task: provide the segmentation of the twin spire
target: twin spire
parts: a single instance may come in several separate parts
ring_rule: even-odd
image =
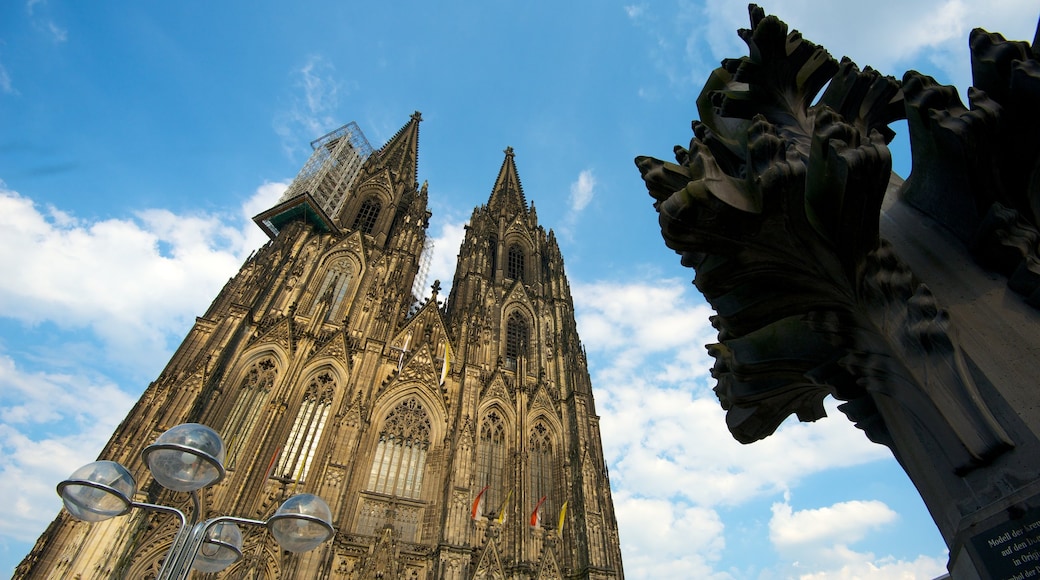
[[[419,123],[423,120],[420,111],[415,111],[407,122],[376,154],[386,168],[406,182],[410,189],[414,189],[418,181],[417,168]],[[503,210],[508,214],[527,213],[528,207],[515,163],[515,155],[512,146],[504,149],[505,157],[494,185],[488,203],[488,208],[496,214]]]

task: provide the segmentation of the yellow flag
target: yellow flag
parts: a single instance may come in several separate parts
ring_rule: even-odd
[[[562,506],[560,511],[558,525],[557,529],[559,537],[563,538],[562,537],[562,532],[565,520],[566,509],[567,507],[567,502],[565,501]]]
[[[512,496],[513,490],[511,489],[508,493],[499,510],[499,514],[497,520],[499,524],[503,524],[506,519],[506,508],[508,503]]]

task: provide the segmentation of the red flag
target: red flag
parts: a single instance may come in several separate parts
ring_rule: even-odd
[[[472,505],[471,514],[471,519],[476,519],[477,517],[479,506],[483,495],[489,487],[487,484],[478,494]]]
[[[279,446],[275,451],[270,461],[266,472],[264,478],[265,482],[271,475],[271,473],[275,465],[275,462],[283,447]]]
[[[537,503],[531,515],[530,520],[530,526],[534,527],[538,526],[539,522],[539,517],[538,513],[540,508],[545,500],[546,500],[547,496],[543,496]]]

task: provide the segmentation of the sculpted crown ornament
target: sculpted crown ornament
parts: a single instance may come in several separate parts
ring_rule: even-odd
[[[745,444],[769,436],[791,413],[808,422],[824,416],[822,401],[828,393],[845,402],[840,408],[874,441],[888,445],[900,457],[889,428],[892,416],[929,426],[953,471],[967,472],[1010,447],[1011,442],[983,404],[944,311],[879,235],[879,215],[891,174],[890,123],[906,116],[901,82],[844,58],[840,62],[757,6],[750,5],[751,28],[738,33],[749,47],[749,56],[726,60],[712,73],[696,103],[701,120],[692,122],[694,136],[688,148],[675,146],[676,164],[640,156],[635,161],[654,200],[666,245],[681,254],[683,264],[696,269],[695,284],[718,313],[711,320],[719,332],[719,342],[708,347],[716,362],[712,371],[732,435]]]

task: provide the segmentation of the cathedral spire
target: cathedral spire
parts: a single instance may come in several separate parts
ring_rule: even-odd
[[[396,177],[409,185],[409,189],[413,189],[417,182],[418,129],[422,117],[420,111],[415,111],[411,116],[409,121],[377,152],[384,166],[390,170]]]
[[[519,213],[521,209],[526,213],[528,208],[514,159],[515,155],[512,147],[507,147],[504,151],[505,157],[488,202],[488,207],[492,214],[496,214],[504,210],[510,214]]]

